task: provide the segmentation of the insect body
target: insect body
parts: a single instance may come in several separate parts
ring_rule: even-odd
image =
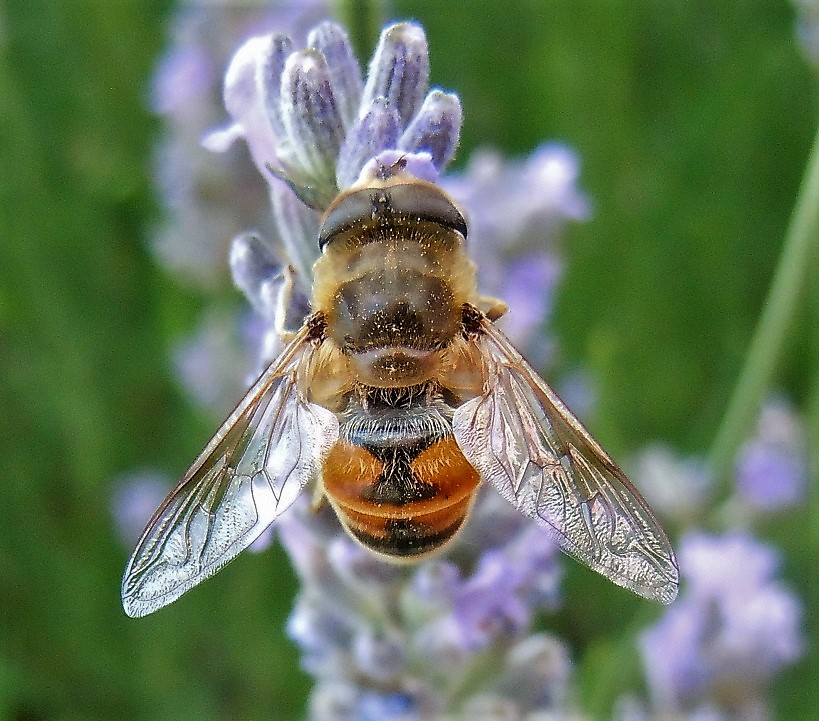
[[[212,574],[252,542],[311,484],[318,484],[315,497],[328,499],[346,530],[365,547],[391,560],[414,560],[444,547],[466,520],[481,480],[495,487],[505,499],[544,528],[564,551],[637,594],[668,603],[677,595],[678,573],[672,548],[647,505],[622,472],[493,323],[505,306],[478,295],[474,266],[465,251],[466,222],[451,200],[435,185],[411,177],[400,169],[340,195],[325,213],[319,237],[322,254],[314,268],[312,316],[250,390],[151,519],[125,571],[122,592],[126,613],[139,617],[166,605]]]

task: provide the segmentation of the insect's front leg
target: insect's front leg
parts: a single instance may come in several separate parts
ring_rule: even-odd
[[[273,300],[272,327],[265,331],[260,357],[263,368],[276,359],[284,348],[290,343],[299,331],[287,327],[287,318],[293,298],[296,272],[290,265],[284,267],[272,280],[269,293]]]

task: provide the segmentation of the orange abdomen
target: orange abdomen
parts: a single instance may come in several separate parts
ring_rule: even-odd
[[[474,468],[468,463],[451,435],[444,435],[427,443],[405,444],[394,443],[370,446],[340,439],[332,449],[323,467],[323,484],[325,492],[345,528],[366,548],[395,560],[411,560],[439,549],[452,539],[468,515],[480,478]]]

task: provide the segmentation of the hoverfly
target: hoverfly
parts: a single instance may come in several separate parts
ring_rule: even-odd
[[[444,548],[465,522],[481,482],[490,484],[523,514],[542,526],[563,551],[625,588],[645,597],[669,604],[678,592],[678,568],[669,541],[643,498],[598,443],[495,325],[506,305],[478,295],[475,264],[466,255],[467,224],[454,203],[437,185],[412,177],[400,164],[342,193],[324,213],[318,239],[321,254],[314,267],[312,314],[249,391],[150,520],[127,566],[121,587],[125,613],[138,618],[163,607],[214,573],[248,546],[312,483],[316,499],[326,498],[351,537],[388,560],[413,561]]]

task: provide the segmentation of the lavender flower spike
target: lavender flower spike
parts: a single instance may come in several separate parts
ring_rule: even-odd
[[[470,523],[453,545],[453,561],[437,557],[414,566],[386,564],[355,543],[338,525],[330,508],[313,514],[305,498],[300,499],[277,523],[278,534],[301,579],[301,591],[288,626],[289,633],[302,650],[302,667],[317,679],[310,700],[308,717],[313,721],[393,720],[531,718],[572,718],[568,699],[572,678],[570,657],[563,643],[551,635],[531,633],[536,611],[556,605],[562,573],[557,550],[547,537],[492,491],[480,496]]]
[[[398,23],[385,29],[369,67],[368,77],[365,84],[344,29],[327,21],[310,32],[307,48],[294,51],[288,37],[280,35],[251,38],[237,52],[225,77],[224,102],[234,121],[231,125],[208,136],[205,141],[210,150],[224,150],[239,136],[246,140],[256,164],[267,178],[271,173],[285,182],[306,205],[319,211],[324,209],[340,191],[354,183],[368,162],[386,150],[428,154],[438,173],[451,160],[458,143],[461,121],[460,105],[456,97],[436,89],[427,95],[429,68],[428,49],[423,29],[415,23]]]

